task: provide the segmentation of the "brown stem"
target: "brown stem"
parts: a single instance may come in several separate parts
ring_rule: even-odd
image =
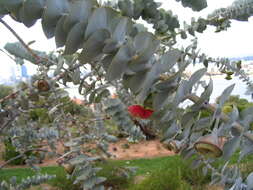
[[[38,62],[42,59],[37,55],[33,52],[33,51],[24,41],[9,25],[3,20],[0,18],[0,22],[14,35],[25,48],[36,60],[36,62]]]
[[[35,59],[36,60],[35,64],[37,64],[41,62],[42,61],[48,62],[52,64],[56,64],[55,62],[51,60],[44,57],[38,56],[24,41],[15,31],[15,30],[11,28],[12,27],[8,25],[5,21],[0,18],[0,23],[1,23],[13,34],[24,47]]]
[[[67,156],[73,153],[74,152],[76,152],[72,150],[64,154],[58,158],[57,157],[56,163],[61,164],[62,160]]]
[[[1,165],[0,164],[0,169],[1,169],[8,164],[13,161],[22,157],[28,152],[33,151],[48,152],[48,150],[42,149],[30,149],[26,151],[25,152],[18,155],[17,156],[10,159]]]
[[[4,129],[12,123],[10,122],[14,122],[12,121],[18,116],[16,115],[14,116],[13,116],[7,120],[4,124],[0,126],[0,135]]]
[[[0,104],[4,102],[9,99],[13,99],[16,98],[17,95],[22,91],[23,91],[28,88],[27,86],[23,88],[8,95],[1,99],[0,100]]]
[[[10,55],[6,52],[4,50],[0,49],[1,53],[2,52],[11,59],[15,62],[16,60]]]
[[[146,136],[147,140],[151,140],[156,138],[156,135],[153,133],[155,132],[153,132],[149,129],[148,128],[148,127],[143,125],[138,121],[134,119],[133,121],[135,125],[139,127],[143,134]]]
[[[234,124],[233,122],[233,127],[241,133],[242,133],[243,133],[243,136],[244,136],[248,139],[253,142],[253,135],[249,133],[244,133],[242,132],[244,132],[244,128],[240,123],[236,122]],[[216,108],[216,107],[208,103],[204,103],[206,104],[203,104],[203,107],[212,112],[215,112]],[[188,98],[187,99],[191,100],[192,102],[196,103],[201,99],[198,96],[194,95],[190,95],[186,97]],[[225,114],[223,113],[222,112],[220,117],[223,122],[227,122],[231,119]]]
[[[27,86],[23,88],[4,97],[5,98],[0,99],[0,104],[10,99],[12,99],[16,98],[17,95],[21,92],[27,89],[29,87]],[[64,78],[65,73],[71,71],[72,71],[81,66],[81,64],[77,64],[79,65],[75,65],[77,66],[67,71],[61,73],[52,78],[52,80],[58,80],[62,78],[63,76]],[[89,76],[94,72],[90,72],[88,73],[87,73],[85,77]]]

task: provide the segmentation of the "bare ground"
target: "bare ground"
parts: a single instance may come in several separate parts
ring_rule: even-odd
[[[144,141],[137,143],[129,143],[127,140],[123,139],[115,143],[110,144],[109,148],[109,152],[113,155],[112,159],[122,160],[126,160],[142,158],[150,158],[166,156],[174,155],[174,153],[170,151],[163,147],[159,140],[145,141]],[[58,159],[56,158],[52,158],[44,160],[42,164],[38,164],[38,166],[50,166],[57,165],[56,160]],[[63,151],[63,147],[59,144],[57,149],[61,154]],[[8,165],[7,168],[14,168],[12,167],[18,168],[27,167],[25,166],[12,166]],[[1,155],[0,156],[0,164],[1,166],[4,162]],[[3,150],[3,146],[0,146],[0,155]]]

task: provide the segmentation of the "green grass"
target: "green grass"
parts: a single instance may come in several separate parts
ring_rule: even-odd
[[[52,166],[48,167],[42,167],[41,169],[41,173],[43,174],[56,175],[56,178],[51,179],[53,180],[48,181],[48,184],[59,187],[61,189],[70,189],[77,190],[77,188],[72,186],[72,181],[66,178],[66,173],[62,167],[55,166]],[[16,175],[17,181],[19,184],[22,180],[23,179],[27,178],[27,177],[35,175],[35,173],[32,169],[28,168],[13,168],[9,169],[6,169],[0,170],[0,181],[4,180],[7,181],[12,177]]]
[[[149,176],[148,176],[145,178],[138,184],[132,185],[127,189],[132,190],[144,190],[148,188],[150,190],[163,190],[167,189],[176,190],[192,190],[192,188],[190,184],[185,180],[184,180],[181,172],[182,172],[180,168],[173,169],[169,168],[165,169],[166,168],[161,168],[154,172]]]
[[[186,165],[182,165],[183,161],[177,156],[171,156],[169,157],[165,157],[149,159],[140,159],[124,161],[120,160],[115,161],[115,160],[108,161],[108,162],[103,164],[99,164],[99,166],[103,168],[99,173],[99,175],[107,177],[107,180],[106,185],[115,187],[113,188],[115,189],[119,189],[121,188],[130,189],[134,186],[136,186],[134,183],[134,177],[137,176],[141,176],[147,179],[151,177],[153,173],[157,173],[155,172],[163,169],[172,171],[175,170],[181,171],[184,168],[186,168]],[[118,171],[120,167],[136,167],[137,169],[136,173],[128,179],[123,177],[122,176],[120,172]],[[152,180],[156,180],[157,181],[153,183],[156,183],[161,179],[159,178],[152,178]],[[185,172],[185,176],[189,176]],[[190,171],[189,167],[188,169],[188,173]],[[173,176],[168,176],[169,178]],[[178,167],[181,166],[183,167]]]
[[[106,177],[107,179],[105,186],[111,186],[117,190],[166,190],[164,189],[173,190],[200,190],[205,189],[204,186],[210,181],[210,176],[203,176],[201,170],[202,169],[192,170],[190,167],[190,162],[182,160],[179,156],[171,156],[169,157],[165,157],[149,159],[140,159],[124,161],[120,160],[110,160],[103,163],[98,163],[97,166],[102,168],[98,175]],[[51,186],[56,186],[60,189],[65,190],[71,189],[72,190],[78,190],[78,187],[72,185],[72,181],[66,178],[66,174],[63,168],[59,167],[42,167],[42,173],[46,173],[58,176],[48,182]],[[17,176],[17,180],[19,183],[22,179],[35,174],[31,169],[23,168],[16,168],[14,169],[4,169],[0,171],[0,181],[9,179],[13,176]],[[124,177],[123,167],[138,167],[137,172],[133,175],[129,177]],[[253,170],[253,164],[252,159],[246,159],[247,164],[246,169],[246,173]],[[141,180],[137,181],[138,176]]]
[[[105,185],[108,186],[113,186],[114,189],[134,189],[135,185],[136,187],[139,185],[134,184],[134,176],[144,176],[147,180],[152,178],[153,182],[153,186],[155,186],[163,181],[169,181],[166,179],[173,179],[168,182],[171,183],[173,187],[176,185],[181,184],[182,178],[191,186],[196,179],[197,178],[204,178],[199,175],[193,175],[192,170],[177,156],[172,156],[170,157],[166,157],[150,159],[139,159],[126,161],[118,160],[110,160],[104,163],[98,163],[98,167],[102,167],[102,170],[97,174],[107,178]],[[55,174],[57,177],[48,183],[61,189],[74,189],[71,186],[71,181],[66,178],[66,174],[62,167],[42,167],[42,173]],[[35,174],[31,169],[25,168],[18,168],[14,169],[7,169],[1,170],[0,175],[0,180],[8,180],[13,176],[17,176],[17,180],[19,183],[22,179]],[[128,177],[128,178],[124,176],[123,167],[137,167],[137,172],[132,176]],[[146,184],[145,180],[143,185],[141,182],[139,189]],[[154,189],[158,189],[152,187],[150,190]],[[162,176],[157,175],[161,173]],[[202,181],[202,179],[198,181]]]
[[[146,190],[148,186],[150,190],[162,190],[166,189],[177,190],[191,190],[194,186],[194,190],[198,188],[203,190],[203,186],[210,180],[209,176],[203,176],[200,169],[194,170],[190,169],[190,161],[183,160],[178,156],[174,156],[172,157],[161,158],[151,159],[143,159],[130,161],[130,165],[135,165],[139,167],[136,175],[145,177],[139,184],[134,184],[131,182],[128,187],[129,190]]]
[[[29,176],[35,175],[35,173],[32,169],[28,168],[12,168],[10,169],[5,169],[1,170],[0,175],[0,181],[3,180],[7,180],[11,178],[13,176],[17,176],[17,182],[19,182],[23,179],[28,177]],[[62,173],[65,173],[63,168],[55,166],[51,167],[45,167],[41,168],[41,173],[45,174],[45,173],[53,175],[56,174],[58,175]]]

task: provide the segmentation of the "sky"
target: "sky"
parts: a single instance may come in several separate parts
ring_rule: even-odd
[[[203,34],[197,35],[199,39],[199,47],[201,51],[212,57],[237,57],[253,55],[253,36],[252,38],[253,30],[253,17],[251,17],[248,22],[241,22],[233,21],[232,26],[226,32],[214,33],[215,28],[209,27]],[[36,42],[30,47],[43,51],[48,51],[55,50],[55,46],[54,39],[47,40],[43,33],[40,21],[38,21],[35,25],[28,29],[22,24],[16,22],[7,16],[3,18],[21,37],[25,42],[36,40]],[[192,17],[198,18],[199,16],[204,17],[210,13],[214,10],[218,8],[225,7],[232,4],[233,0],[207,0],[209,7],[199,12],[194,12],[188,8],[183,8],[180,3],[173,0],[155,0],[162,3],[161,7],[167,10],[172,10],[173,14],[178,15],[179,19],[187,21],[189,23]],[[11,69],[15,63],[9,58],[0,51],[1,61],[0,73],[0,77],[3,78],[10,76]],[[3,49],[4,45],[8,42],[17,42],[16,38],[2,25],[0,23],[0,49]],[[28,66],[28,72],[34,72],[36,69],[36,67]]]

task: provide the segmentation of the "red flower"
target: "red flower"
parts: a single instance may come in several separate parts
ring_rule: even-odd
[[[150,116],[151,118],[151,116],[153,112],[154,111],[150,109],[146,109],[139,105],[132,105],[128,107],[128,112],[129,112],[131,116],[136,117],[138,117],[142,119],[148,119]]]

